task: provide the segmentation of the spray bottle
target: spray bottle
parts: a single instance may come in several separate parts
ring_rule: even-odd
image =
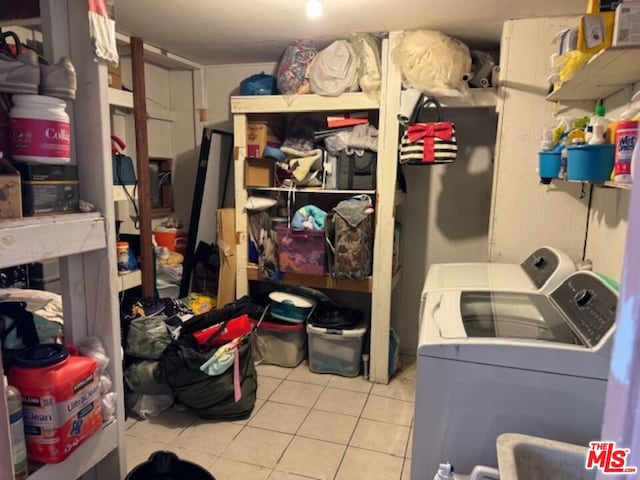
[[[497,469],[490,467],[479,465],[473,468],[472,472],[468,475],[462,475],[454,473],[454,467],[448,462],[439,465],[438,471],[434,477],[434,480],[478,480],[487,479],[498,480],[500,479],[499,472]]]
[[[609,125],[609,120],[605,118],[605,109],[604,105],[598,105],[595,109],[595,114],[591,118],[586,128],[586,133],[585,138],[588,144],[593,145],[607,143],[607,132]]]

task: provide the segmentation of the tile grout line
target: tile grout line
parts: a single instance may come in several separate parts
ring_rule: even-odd
[[[304,422],[308,417],[315,406],[326,389],[327,385],[325,384],[319,394],[302,421],[296,430],[296,432],[292,435],[291,439],[285,448],[282,452],[276,463],[274,467],[274,471],[276,470],[278,465],[293,442],[296,437],[298,436],[298,432]],[[287,378],[292,372],[291,372],[282,380],[286,380]],[[307,384],[309,383],[303,382],[297,382]],[[295,474],[292,472],[285,472],[288,473]],[[299,437],[302,438],[307,438],[305,437]],[[293,379],[289,381],[294,381]]]

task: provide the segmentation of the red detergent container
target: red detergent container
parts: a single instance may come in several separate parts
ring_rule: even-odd
[[[67,347],[55,344],[41,344],[26,349],[18,354],[14,364],[9,373],[9,383],[21,391],[28,460],[41,463],[57,463],[62,461],[72,453],[85,439],[102,427],[102,420],[97,365],[92,358],[71,355]]]

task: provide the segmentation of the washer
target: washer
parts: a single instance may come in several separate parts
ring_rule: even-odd
[[[578,444],[585,444],[600,437],[613,331],[618,295],[601,278],[591,272],[581,271],[572,274],[548,295],[537,292],[497,291],[486,289],[431,291],[424,301],[418,348],[415,417],[413,441],[412,480],[431,479],[440,462],[449,461],[460,471],[471,471],[475,465],[496,466],[496,439],[499,434],[508,432],[528,434]]]
[[[424,312],[425,301],[430,292],[447,290],[474,289],[489,289],[495,291],[513,291],[549,293],[571,274],[576,270],[574,263],[566,253],[549,246],[542,246],[531,253],[520,264],[498,263],[450,263],[432,264],[428,271],[421,295],[421,312]],[[422,325],[422,313],[419,318],[419,325]]]

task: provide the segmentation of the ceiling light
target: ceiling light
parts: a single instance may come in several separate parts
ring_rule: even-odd
[[[307,0],[306,7],[306,14],[309,19],[314,19],[318,18],[322,16],[323,10],[322,0]]]

